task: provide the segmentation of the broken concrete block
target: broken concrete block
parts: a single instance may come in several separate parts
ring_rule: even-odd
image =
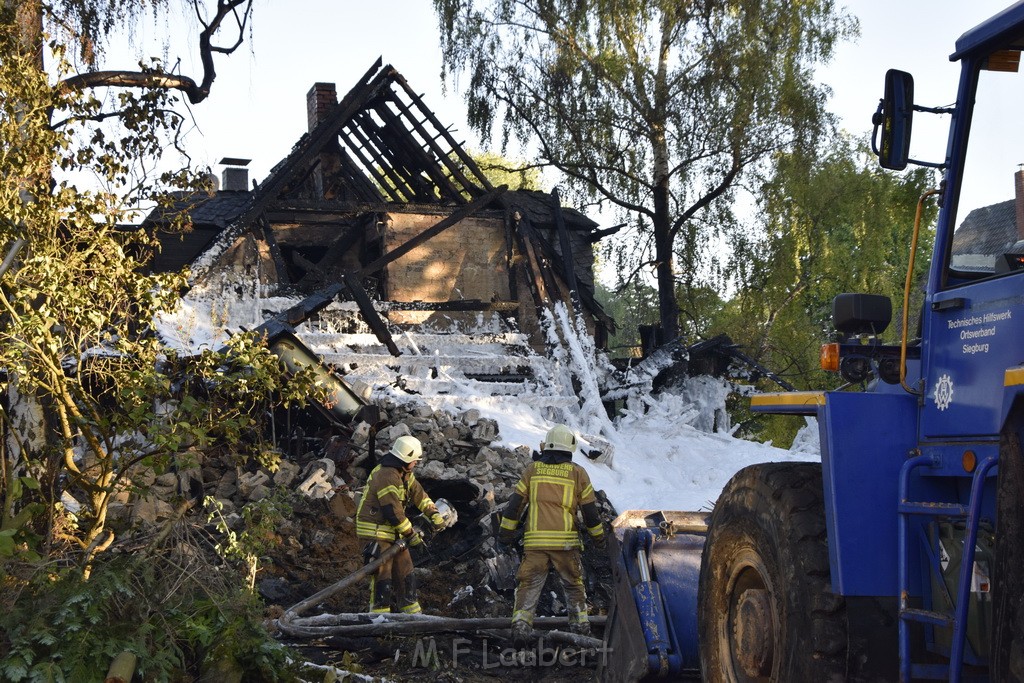
[[[173,507],[168,503],[153,495],[140,498],[134,503],[133,510],[133,516],[135,520],[151,524],[169,518],[173,511]]]
[[[317,468],[298,486],[297,490],[304,495],[316,499],[326,499],[330,498],[334,490],[334,486],[332,481],[333,477],[328,477],[324,469]]]
[[[489,443],[493,441],[498,437],[499,429],[498,424],[495,420],[486,418],[480,418],[472,429],[472,438],[477,441]]]
[[[155,478],[153,485],[159,487],[169,487],[176,488],[178,483],[178,475],[173,472],[167,472]]]
[[[258,484],[248,494],[248,500],[254,502],[265,499],[271,495],[271,489],[265,484]]]
[[[279,464],[279,468],[273,477],[273,481],[276,486],[283,487],[290,486],[294,480],[298,477],[301,469],[298,465],[290,461],[282,460]]]
[[[418,405],[413,408],[412,413],[414,416],[422,418],[431,418],[435,415],[435,411],[430,407],[426,405]]]
[[[150,486],[156,481],[156,474],[152,468],[143,466],[137,466],[130,469],[130,476],[133,483],[140,488],[145,488]]]
[[[237,479],[237,486],[239,491],[243,497],[249,498],[253,490],[260,485],[265,485],[270,481],[270,477],[264,470],[258,470],[254,472],[240,474]]]
[[[411,431],[408,425],[400,422],[379,432],[377,436],[377,441],[379,445],[386,443],[388,447],[400,436],[404,436],[411,435]]]
[[[485,463],[489,465],[493,468],[498,468],[507,465],[508,458],[491,448],[484,446],[478,452],[476,459],[476,463]]]
[[[486,464],[477,464],[470,467],[467,472],[469,477],[476,478],[482,478],[486,477],[492,473],[492,468]]]
[[[477,424],[481,417],[481,412],[477,409],[469,409],[461,414],[459,418],[464,424],[471,427]]]
[[[317,470],[323,471],[325,480],[331,480],[335,477],[336,471],[336,467],[334,461],[328,458],[321,458],[311,462],[304,468],[301,476],[307,478]]]
[[[438,460],[430,460],[420,467],[418,475],[419,477],[436,479],[441,478],[445,468],[443,463]]]
[[[336,517],[343,520],[352,518],[355,514],[357,510],[357,502],[347,493],[341,493],[332,497],[329,502],[329,508]]]
[[[406,423],[412,432],[417,433],[428,433],[436,429],[436,423],[431,420],[421,420],[413,420],[407,423]]]
[[[353,445],[360,446],[366,443],[368,439],[371,425],[365,422],[360,422],[353,431],[351,442]]]
[[[214,495],[217,499],[224,500],[230,499],[238,493],[238,488],[236,484],[236,477],[234,472],[229,472],[218,482],[214,491]]]

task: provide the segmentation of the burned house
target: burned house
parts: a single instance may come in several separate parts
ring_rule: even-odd
[[[147,224],[160,238],[162,248],[152,263],[157,271],[191,266],[193,291],[229,300],[251,296],[264,300],[260,315],[267,319],[283,312],[268,302],[285,297],[301,300],[286,322],[334,316],[327,304],[341,300],[355,302],[359,311],[344,332],[366,326],[394,357],[402,353],[392,338],[404,325],[417,324],[436,332],[465,332],[481,321],[526,334],[535,350],[544,347],[537,315],[558,300],[579,313],[600,347],[614,324],[594,298],[592,245],[603,235],[596,223],[574,210],[561,207],[555,195],[496,187],[396,70],[379,62],[339,102],[333,84],[316,83],[308,93],[308,130],[262,183],[248,189],[244,160],[226,159],[225,184],[211,197],[183,197],[175,210],[189,210],[193,229],[183,236],[162,231],[162,214],[153,214]]]

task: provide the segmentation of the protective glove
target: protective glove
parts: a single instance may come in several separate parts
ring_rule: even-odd
[[[430,516],[430,520],[436,531],[439,531],[445,528],[446,523],[443,517],[439,512],[435,512]]]
[[[408,547],[412,548],[413,547],[421,546],[421,545],[425,546],[422,534],[418,531],[413,531],[404,537],[406,539]]]
[[[607,548],[607,539],[606,535],[602,533],[602,534],[593,538],[594,545],[597,549],[602,551]]]

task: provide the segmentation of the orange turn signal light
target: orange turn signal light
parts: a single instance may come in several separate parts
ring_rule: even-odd
[[[976,469],[977,463],[976,454],[970,450],[966,450],[962,456],[962,464],[963,468],[966,473],[972,473]]]
[[[823,370],[835,372],[839,372],[840,356],[839,351],[840,347],[839,343],[823,344],[820,351],[820,365]]]

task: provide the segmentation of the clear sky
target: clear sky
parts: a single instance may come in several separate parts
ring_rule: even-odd
[[[376,3],[345,0],[256,0],[251,40],[234,55],[217,59],[218,78],[209,99],[192,109],[198,126],[188,138],[194,160],[214,166],[224,156],[251,158],[251,177],[261,181],[275,163],[285,156],[306,127],[305,94],[316,81],[335,82],[341,95],[381,56],[404,74],[442,121],[458,128],[457,138],[476,148],[482,147],[466,127],[461,95],[451,88],[446,94],[440,80],[440,59],[435,18],[430,0],[394,0]],[[954,101],[958,67],[947,60],[955,41],[962,33],[1010,4],[1007,0],[849,0],[843,4],[861,21],[861,38],[839,47],[832,64],[821,70],[821,76],[834,90],[831,106],[852,134],[866,137],[870,118],[881,95],[885,70],[892,67],[910,71],[916,78],[916,102],[936,106]],[[921,117],[915,120],[914,157],[941,160],[948,116],[930,128]],[[135,40],[140,44],[165,32],[144,26]],[[197,74],[195,55],[182,54],[183,72]],[[174,57],[182,51],[180,42],[171,47]]]

